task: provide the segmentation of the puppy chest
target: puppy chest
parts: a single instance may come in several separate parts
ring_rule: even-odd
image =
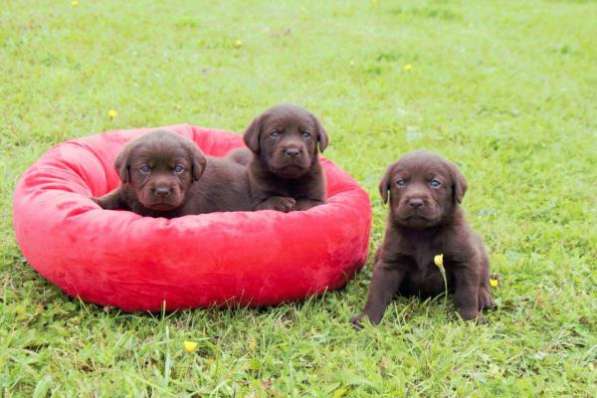
[[[414,294],[426,296],[436,295],[442,293],[445,289],[443,276],[439,268],[434,264],[433,259],[423,264],[417,264],[416,266],[413,260],[413,266],[406,272],[402,289],[406,294]],[[449,290],[452,290],[454,280],[452,271],[444,266],[446,271],[446,275],[448,287]]]

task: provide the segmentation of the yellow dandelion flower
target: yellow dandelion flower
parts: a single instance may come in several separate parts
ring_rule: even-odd
[[[499,283],[497,279],[491,278],[490,277],[489,282],[490,286],[494,288],[498,286]]]
[[[405,71],[408,71],[412,70],[413,67],[412,64],[407,64],[403,66],[403,70]]]
[[[71,4],[73,7],[77,7],[79,5],[79,1],[75,0],[73,0],[72,2],[71,0]]]
[[[237,48],[238,48],[242,47],[243,43],[241,40],[236,40],[234,43],[234,47]]]
[[[112,119],[114,119],[118,116],[118,112],[116,110],[112,109],[111,108],[108,112],[108,116]]]
[[[183,346],[185,351],[189,353],[192,353],[197,350],[198,344],[197,342],[189,341],[184,341]]]
[[[435,255],[433,260],[435,265],[438,267],[442,277],[444,284],[444,304],[448,303],[447,302],[448,289],[446,271],[445,272],[443,257],[444,257],[443,252],[439,254]]]

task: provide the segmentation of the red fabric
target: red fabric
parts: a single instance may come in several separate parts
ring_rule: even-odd
[[[272,211],[212,213],[171,219],[141,217],[128,211],[110,211],[99,208],[89,197],[103,194],[115,188],[120,182],[113,166],[115,157],[126,142],[149,129],[110,132],[65,142],[52,149],[28,169],[19,181],[14,196],[14,225],[17,241],[29,263],[42,275],[70,295],[98,304],[115,306],[127,311],[147,310],[159,311],[164,303],[167,310],[235,304],[253,306],[272,305],[342,287],[366,261],[371,222],[371,208],[368,196],[350,176],[328,160],[321,159],[327,178],[328,203],[303,212],[283,213]],[[188,125],[175,125],[166,128],[193,139],[207,155],[220,156],[243,144],[240,135]]]

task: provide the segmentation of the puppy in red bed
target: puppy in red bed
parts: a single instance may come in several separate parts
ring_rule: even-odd
[[[416,295],[426,297],[436,296],[444,292],[445,287],[441,269],[445,271],[448,292],[453,293],[458,312],[465,321],[479,319],[481,310],[495,306],[489,290],[489,265],[487,253],[480,237],[470,229],[459,206],[467,189],[467,182],[455,165],[432,153],[418,151],[407,154],[388,168],[379,185],[379,191],[384,203],[391,202],[384,242],[378,250],[366,304],[362,313],[352,319],[353,325],[359,329],[361,319],[366,316],[375,325],[381,321],[386,308],[396,293],[404,295]]]
[[[325,203],[325,177],[319,161],[319,152],[323,152],[329,141],[328,135],[317,118],[305,109],[294,105],[278,105],[266,111],[254,119],[244,133],[244,141],[249,149],[234,150],[229,156],[238,163],[247,165],[248,179],[252,209],[257,210],[270,209],[285,212],[296,210],[304,210]]]
[[[247,199],[248,187],[245,168],[237,163],[226,159],[206,157],[191,140],[165,130],[158,130],[146,134],[127,144],[117,157],[115,165],[122,183],[116,190],[101,197],[92,199],[104,209],[115,210],[128,210],[144,216],[171,218],[187,215],[220,211],[251,210]]]

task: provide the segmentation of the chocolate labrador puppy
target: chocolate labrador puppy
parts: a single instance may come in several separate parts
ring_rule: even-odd
[[[205,157],[191,140],[168,131],[158,130],[146,134],[128,143],[118,156],[114,164],[123,184],[114,191],[98,198],[93,198],[102,208],[114,210],[128,210],[144,216],[172,218],[187,215],[232,210],[250,210],[250,205],[247,199],[248,187],[244,168],[237,163],[224,159]]]
[[[304,210],[325,203],[325,177],[317,155],[327,147],[329,140],[326,132],[317,118],[303,108],[292,105],[279,105],[268,110],[253,120],[244,133],[244,141],[251,152],[245,149],[234,151],[228,156],[237,163],[247,165],[249,187],[253,210],[271,209],[286,212],[296,210]]]
[[[407,154],[389,167],[379,186],[379,191],[384,203],[390,202],[390,212],[383,244],[378,250],[367,301],[363,313],[353,318],[354,327],[360,327],[360,320],[366,315],[374,325],[380,322],[386,308],[396,293],[404,295],[435,296],[444,292],[444,282],[439,269],[434,262],[434,255],[443,254],[443,261],[449,292],[453,292],[456,306],[461,317],[466,320],[478,319],[481,310],[495,306],[489,290],[489,262],[484,246],[480,237],[470,229],[459,206],[467,189],[467,183],[457,167],[438,156],[424,151],[418,151]]]

